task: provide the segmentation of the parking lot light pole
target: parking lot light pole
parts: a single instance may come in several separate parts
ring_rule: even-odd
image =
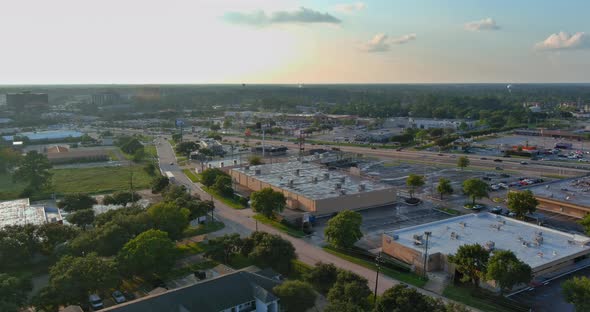
[[[427,268],[428,250],[429,237],[433,233],[429,231],[425,231],[424,234],[426,235],[425,254],[423,266],[423,277],[426,278]]]
[[[376,277],[374,293],[374,305],[376,304],[377,296],[378,283],[380,270],[381,254],[381,252],[379,252],[379,253],[375,260],[376,262],[377,269],[376,273]]]

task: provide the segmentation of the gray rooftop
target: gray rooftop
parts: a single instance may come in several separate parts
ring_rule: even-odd
[[[103,311],[130,312],[150,312],[179,311],[202,312],[216,312],[223,311],[241,304],[247,303],[255,300],[256,298],[266,303],[279,299],[271,292],[274,286],[279,285],[279,282],[269,279],[257,274],[244,271],[239,271],[181,288],[172,290],[159,294],[155,294],[109,308]]]
[[[485,247],[489,242],[493,242],[495,249],[511,250],[521,260],[530,265],[533,269],[540,266],[580,252],[585,250],[590,252],[589,242],[590,238],[580,235],[570,234],[520,221],[510,218],[489,213],[483,212],[476,214],[470,214],[429,223],[385,233],[400,244],[418,251],[424,252],[424,239],[422,244],[418,243],[413,235],[423,235],[427,230],[432,233],[429,239],[429,254],[437,253],[448,254],[454,254],[461,245],[470,244],[479,244]]]
[[[590,208],[590,177],[585,177],[581,178],[576,178],[563,180],[559,180],[554,182],[525,188],[532,191],[535,195],[566,202]]]
[[[0,228],[10,225],[40,224],[41,224],[53,221],[48,219],[48,213],[52,218],[61,219],[58,210],[57,213],[46,211],[45,206],[34,206],[30,205],[29,198],[0,202]]]
[[[303,196],[310,199],[314,200],[337,197],[346,194],[355,194],[392,188],[390,186],[357,176],[334,170],[329,170],[322,166],[312,163],[294,161],[282,163],[267,164],[255,166],[231,169],[236,171],[241,172],[261,181]]]

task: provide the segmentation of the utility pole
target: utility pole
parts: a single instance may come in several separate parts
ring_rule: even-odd
[[[423,266],[423,275],[424,279],[426,277],[427,269],[428,250],[429,237],[433,233],[429,231],[425,231],[424,233],[426,236],[425,254]]]
[[[374,305],[376,304],[377,296],[378,283],[380,270],[381,254],[381,252],[379,252],[379,253],[375,260],[376,262],[377,269],[376,273],[376,277],[374,293]]]

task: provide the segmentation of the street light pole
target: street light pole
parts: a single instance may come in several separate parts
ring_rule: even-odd
[[[375,260],[376,260],[377,271],[376,272],[376,277],[374,293],[374,305],[376,304],[377,296],[378,283],[380,270],[381,252],[379,252],[379,253]]]
[[[428,250],[429,236],[433,233],[429,231],[425,231],[424,233],[426,236],[425,254],[423,266],[423,273],[424,279],[426,276],[427,268]]]

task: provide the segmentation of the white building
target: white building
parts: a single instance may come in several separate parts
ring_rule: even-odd
[[[58,208],[53,209],[40,205],[31,205],[29,200],[29,198],[0,202],[0,228],[11,225],[24,225],[29,224],[38,225],[53,222],[60,222],[64,221]]]

